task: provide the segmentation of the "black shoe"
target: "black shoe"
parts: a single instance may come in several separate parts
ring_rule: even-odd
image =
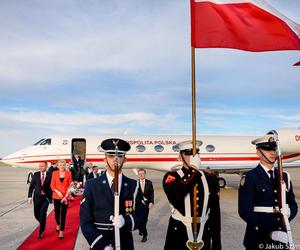
[[[142,236],[144,234],[140,231],[139,230],[139,235]]]
[[[38,237],[37,235],[38,238],[43,238],[43,237],[42,233],[38,233]]]
[[[141,241],[142,242],[146,242],[147,241],[147,237],[145,236],[144,235]]]

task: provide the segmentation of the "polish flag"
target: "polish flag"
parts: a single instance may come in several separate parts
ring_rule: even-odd
[[[230,48],[256,52],[282,50],[300,50],[300,25],[294,22],[279,12],[263,0],[191,0],[191,43],[193,47],[200,48]]]

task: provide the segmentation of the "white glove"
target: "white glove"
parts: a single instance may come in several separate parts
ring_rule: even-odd
[[[175,172],[176,171],[177,171],[183,167],[183,165],[182,164],[179,164],[175,165],[171,167],[171,171]]]
[[[107,246],[103,249],[106,250],[113,250],[113,247],[111,246]]]
[[[287,205],[281,209],[281,213],[284,215],[286,215],[289,219],[291,212],[291,211],[288,205]]]
[[[272,240],[282,242],[282,243],[287,244],[288,242],[288,236],[286,232],[280,231],[273,231],[271,234],[271,236]]]
[[[117,215],[119,216],[115,216],[112,220],[113,224],[116,228],[122,228],[122,225],[123,227],[125,223],[125,219],[124,219],[123,215]]]
[[[199,169],[201,165],[201,162],[198,154],[194,155],[196,156],[191,156],[190,159],[189,165],[192,167],[196,168],[194,169]]]

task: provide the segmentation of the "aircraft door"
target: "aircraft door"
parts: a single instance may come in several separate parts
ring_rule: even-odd
[[[73,155],[78,154],[83,162],[86,160],[86,139],[82,138],[74,138],[72,139],[71,154]]]

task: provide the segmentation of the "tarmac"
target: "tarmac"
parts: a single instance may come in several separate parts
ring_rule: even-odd
[[[0,250],[5,250],[16,249],[33,231],[38,225],[33,215],[33,207],[27,201],[28,184],[26,182],[29,169],[15,168],[0,163]],[[135,248],[137,250],[158,250],[163,249],[170,213],[170,207],[162,188],[162,180],[164,173],[156,171],[148,170],[146,178],[153,181],[155,192],[155,203],[153,207],[150,211],[147,227],[148,231],[148,241],[144,243],[140,242],[141,238],[137,231],[133,232]],[[227,180],[227,187],[222,189],[220,194],[221,200],[222,238],[222,250],[240,250],[244,248],[242,243],[246,225],[244,221],[239,216],[237,210],[237,204],[238,188],[240,177],[236,175],[225,174],[221,176]],[[300,200],[300,169],[289,169],[291,176],[296,196],[298,203]],[[300,215],[298,214],[291,224],[296,249],[300,249]],[[89,247],[79,229],[76,242],[75,250],[87,250]],[[136,178],[135,174],[130,170],[124,170],[124,174],[132,178]],[[48,212],[52,211],[54,205],[50,205]]]

